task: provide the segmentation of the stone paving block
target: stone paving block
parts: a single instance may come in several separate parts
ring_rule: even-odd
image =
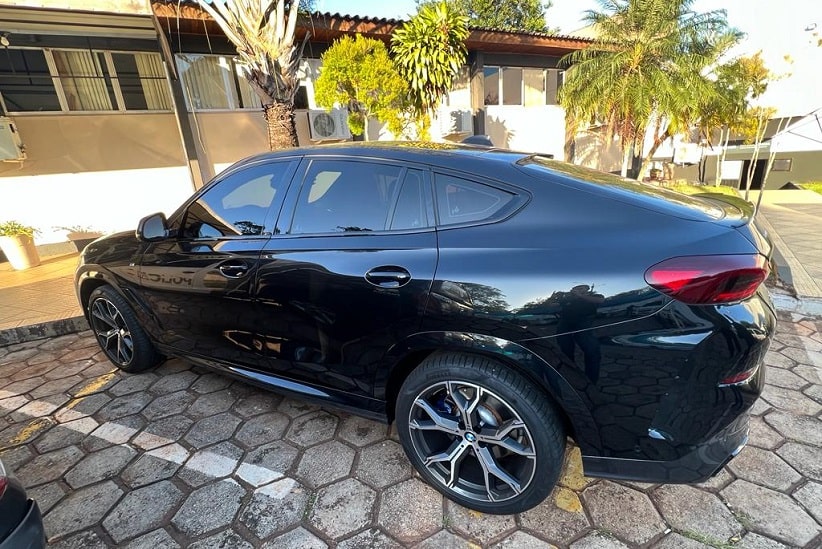
[[[293,530],[274,539],[270,542],[263,545],[263,549],[295,548],[306,549],[326,549],[328,545],[306,529],[301,527]]]
[[[626,541],[637,544],[644,544],[657,535],[663,533],[666,527],[646,494],[609,481],[605,481],[588,487],[583,493],[583,498],[591,515],[597,526],[612,532]]]
[[[135,450],[126,446],[112,446],[88,455],[76,464],[65,476],[65,482],[75,489],[117,476],[137,454]]]
[[[40,385],[28,393],[31,398],[36,399],[45,399],[47,397],[66,392],[78,383],[82,381],[81,377],[76,375],[47,382]]]
[[[171,520],[172,524],[186,536],[195,537],[226,526],[232,523],[240,507],[245,491],[241,486],[231,479],[226,479],[213,482],[191,493]]]
[[[31,401],[19,408],[8,416],[14,422],[20,422],[27,421],[33,418],[40,418],[50,415],[68,401],[70,397],[62,395],[51,396],[44,399]]]
[[[249,502],[240,513],[240,522],[246,526],[254,535],[261,539],[266,539],[274,534],[292,528],[300,523],[304,515],[309,499],[309,495],[301,485],[292,479],[286,478],[255,490]]]
[[[302,415],[294,419],[286,435],[288,440],[304,447],[315,445],[330,440],[334,435],[338,421],[337,417],[323,411],[319,411],[311,414]]]
[[[149,450],[167,445],[172,442],[180,440],[193,424],[193,420],[181,415],[174,415],[148,423],[133,440],[134,445],[145,450]]]
[[[387,532],[402,543],[416,542],[426,538],[442,528],[443,515],[442,496],[435,490],[420,480],[414,478],[390,487],[383,492],[378,517],[379,522]],[[413,512],[408,511],[413,508]]]
[[[309,487],[317,487],[347,476],[350,474],[355,454],[354,450],[338,441],[334,440],[305,450],[297,468],[297,474]]]
[[[43,435],[39,437],[35,445],[38,452],[45,453],[68,446],[75,445],[79,445],[86,436],[99,426],[98,422],[90,417],[86,417],[55,426]]]
[[[104,423],[98,427],[83,440],[81,447],[87,451],[92,452],[109,446],[123,444],[127,443],[131,438],[143,428],[145,422],[140,416],[131,416],[114,421]]]
[[[261,486],[283,477],[291,467],[299,452],[296,448],[283,441],[277,441],[257,448],[247,454],[237,469],[236,476],[255,487]]]
[[[361,450],[359,462],[354,475],[359,479],[378,489],[386,487],[408,478],[413,474],[413,468],[406,456],[400,444],[392,440],[386,440]]]
[[[30,392],[46,382],[44,378],[38,376],[11,383],[3,387],[2,394],[7,397],[10,396],[19,396]]]
[[[297,399],[284,397],[277,406],[277,410],[284,413],[290,417],[294,418],[320,410],[319,406]]]
[[[62,537],[90,527],[100,522],[107,513],[113,507],[123,494],[122,490],[109,480],[74,492],[59,503],[48,513],[44,517],[44,527],[50,538],[55,537]]]
[[[227,441],[219,444],[196,452],[187,461],[183,469],[177,476],[192,487],[196,487],[212,481],[214,479],[226,477],[232,474],[237,467],[243,453],[241,449]]]
[[[363,447],[384,439],[387,437],[387,425],[358,416],[350,415],[343,415],[340,421],[339,438],[357,447]]]
[[[780,445],[785,441],[784,437],[766,423],[764,419],[760,417],[751,417],[750,422],[749,445],[755,446],[761,448],[772,450]]]
[[[129,538],[146,533],[163,525],[165,517],[171,513],[184,497],[183,493],[173,484],[169,481],[163,481],[128,492],[103,521],[102,526],[115,542],[119,544]]]
[[[358,530],[369,524],[376,497],[375,491],[355,479],[349,479],[327,486],[319,491],[308,520],[320,531],[331,538],[338,539]]]
[[[107,547],[106,543],[93,531],[87,531],[65,539],[55,544],[49,544],[50,549],[106,549]]]
[[[653,545],[653,549],[711,549],[712,546],[708,545],[687,537],[675,532],[672,532],[657,544]]]
[[[0,447],[8,448],[26,443],[31,443],[39,436],[53,427],[56,423],[53,419],[46,417],[39,417],[23,422],[15,423],[0,432]]]
[[[59,482],[54,482],[31,488],[26,490],[29,497],[37,501],[41,514],[45,514],[67,494],[61,486]]]
[[[179,444],[174,443],[146,452],[122,472],[121,477],[124,483],[133,488],[143,486],[157,481],[171,478],[189,457],[189,452]]]
[[[800,390],[809,384],[809,381],[790,371],[781,369],[770,369],[766,375],[766,380],[768,384],[792,390]]]
[[[729,463],[728,468],[738,477],[772,489],[784,491],[797,483],[802,479],[801,475],[777,455],[769,451],[749,446],[745,448]]]
[[[99,393],[78,398],[72,400],[63,408],[56,412],[54,416],[57,421],[62,423],[75,420],[84,417],[91,416],[99,411],[105,405],[111,401],[111,397],[103,393]]]
[[[194,395],[185,391],[178,391],[155,398],[143,411],[142,415],[151,421],[153,421],[183,413],[196,398]]]
[[[201,448],[219,442],[227,440],[232,437],[238,426],[242,422],[239,418],[229,413],[223,413],[213,416],[207,417],[196,422],[184,437],[184,440],[196,448]]]
[[[382,532],[375,528],[372,528],[342,541],[337,545],[337,549],[360,549],[364,548],[373,549],[402,549],[402,545],[393,540]]]
[[[15,395],[12,393],[7,393],[5,397],[0,400],[0,418],[3,418],[28,403],[30,399],[23,395]]]
[[[756,485],[744,480],[737,480],[722,491],[722,495],[734,511],[743,513],[751,523],[751,529],[757,532],[790,544],[803,546],[822,532],[822,528],[789,497],[781,493]]]
[[[581,539],[569,545],[571,549],[628,549],[628,546],[609,534],[602,532],[592,532]]]
[[[238,399],[233,408],[233,412],[244,418],[249,418],[254,416],[272,411],[277,408],[282,399],[282,397],[272,392],[264,392],[260,392],[244,397]]]
[[[199,541],[190,545],[188,549],[211,549],[215,548],[228,549],[253,549],[253,545],[245,540],[235,531],[229,529]]]
[[[440,531],[418,544],[414,546],[414,549],[472,549],[472,544],[466,540],[447,530],[440,530]]]
[[[761,397],[765,399],[775,407],[782,411],[800,415],[814,415],[822,411],[822,405],[807,397],[799,391],[792,390],[774,386],[766,385]]]
[[[45,373],[43,377],[49,380],[59,379],[79,374],[96,363],[90,359],[86,359],[70,363],[63,363],[56,367]],[[43,356],[37,356],[38,361],[48,362],[52,360]]]
[[[456,532],[467,539],[476,541],[483,546],[515,529],[517,525],[513,515],[492,515],[470,510],[446,499],[446,523]]]
[[[24,464],[28,462],[33,458],[34,454],[27,446],[15,446],[17,447],[5,448],[0,447],[0,458],[8,470],[17,471]]]
[[[547,549],[555,548],[557,547],[545,541],[539,539],[529,534],[522,531],[517,531],[493,546],[492,549]]]
[[[206,394],[200,396],[186,409],[186,414],[193,419],[198,419],[203,418],[228,411],[237,400],[236,396],[228,389],[224,389],[219,391]]]
[[[70,446],[69,447],[61,449],[38,456],[16,470],[16,476],[28,487],[32,487],[54,481],[61,478],[69,469],[82,459],[84,454],[77,446]]]
[[[284,414],[276,412],[270,412],[252,418],[243,422],[241,427],[234,437],[240,443],[250,448],[269,443],[282,437],[289,423],[290,419]]]
[[[567,488],[557,487],[551,495],[542,503],[536,507],[520,515],[520,522],[521,526],[535,532],[555,542],[566,543],[577,536],[589,527],[589,521],[576,494]],[[564,508],[560,508],[556,503],[558,496]]]
[[[732,537],[743,533],[743,527],[735,519],[732,513],[716,495],[685,485],[672,485],[659,486],[653,493],[652,497],[657,503],[663,517],[671,527],[684,533],[688,533],[709,538],[714,543],[723,543]]]
[[[191,387],[194,392],[201,394],[205,394],[218,391],[227,388],[232,384],[233,380],[225,376],[213,373],[206,373],[208,374],[201,375]]]
[[[139,537],[133,540],[126,545],[124,549],[178,549],[180,546],[165,530],[159,529]]]
[[[740,549],[788,549],[788,546],[756,533],[748,533],[741,541],[739,545]]]
[[[198,375],[188,370],[184,370],[179,372],[166,375],[162,375],[166,372],[159,370],[156,372],[162,376],[148,389],[157,395],[167,394],[188,389],[196,380]]]
[[[158,380],[158,376],[151,372],[144,372],[137,374],[126,374],[114,385],[108,390],[112,395],[121,396],[133,393],[145,391],[154,383]]]
[[[822,369],[808,365],[798,365],[793,370],[794,373],[802,377],[809,382],[817,385],[822,384]]]
[[[808,482],[793,493],[792,497],[797,501],[822,525],[822,484],[814,482]]]
[[[765,421],[779,432],[785,437],[802,443],[817,446],[822,446],[822,429],[820,429],[820,420],[816,418],[779,412],[775,411],[765,416]]]

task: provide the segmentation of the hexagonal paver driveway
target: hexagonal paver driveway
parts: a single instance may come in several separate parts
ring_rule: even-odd
[[[753,410],[749,446],[717,476],[700,486],[658,485],[590,479],[582,476],[578,449],[571,446],[560,483],[543,505],[517,516],[485,516],[449,502],[415,476],[393,432],[387,426],[264,391],[174,360],[145,375],[126,375],[112,368],[88,333],[0,348],[0,456],[17,474],[41,506],[51,546],[58,548],[126,547],[131,548],[215,547],[314,548],[475,547],[518,548],[744,548],[822,548],[822,321],[781,314],[780,330],[768,355],[767,388]]]

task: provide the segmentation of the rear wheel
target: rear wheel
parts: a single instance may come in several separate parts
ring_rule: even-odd
[[[88,304],[88,313],[91,327],[101,348],[112,363],[126,372],[141,372],[158,364],[163,360],[137,321],[135,313],[122,296],[109,286],[100,286],[91,293]]]
[[[396,420],[400,439],[410,460],[425,479],[446,496],[464,506],[484,513],[505,514],[521,512],[539,504],[551,491],[562,467],[565,441],[562,423],[547,396],[521,375],[500,364],[478,356],[446,353],[432,355],[410,374],[402,386],[396,405]]]

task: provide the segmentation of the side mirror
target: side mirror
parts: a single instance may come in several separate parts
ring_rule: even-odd
[[[169,232],[165,215],[162,213],[155,213],[140,220],[136,232],[136,236],[139,240],[149,242],[163,240],[169,236]]]

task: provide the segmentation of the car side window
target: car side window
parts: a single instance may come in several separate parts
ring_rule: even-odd
[[[390,213],[398,192],[402,168],[385,164],[355,161],[313,160],[306,173],[295,210],[290,232],[294,234],[369,232],[386,230]]]
[[[406,173],[398,197],[390,225],[390,230],[417,229],[429,226],[427,211],[427,205],[430,200],[426,196],[429,192],[422,171],[410,168]]]
[[[290,162],[277,162],[254,166],[234,173],[219,181],[188,207],[182,229],[182,237],[187,238],[218,238],[230,236],[250,236],[261,235],[267,232],[265,225],[267,215],[272,205],[282,203],[287,186]]]
[[[450,225],[484,220],[491,217],[511,201],[515,195],[504,190],[477,182],[443,174],[435,174],[435,186],[439,225]]]

